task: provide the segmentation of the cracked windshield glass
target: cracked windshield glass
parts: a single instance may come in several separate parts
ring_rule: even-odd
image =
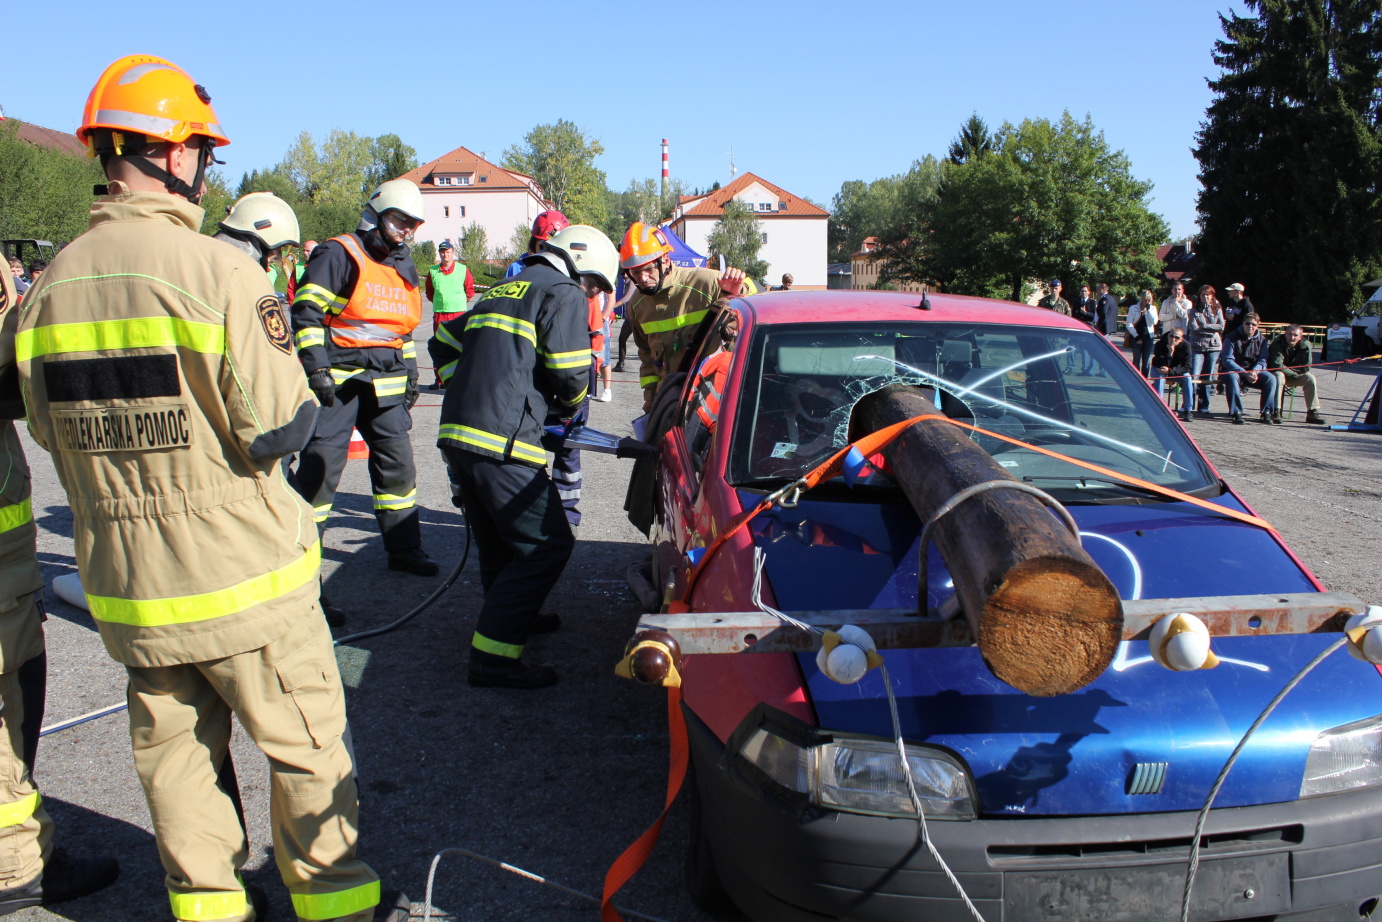
[[[772,326],[756,333],[737,417],[730,474],[736,485],[767,487],[805,474],[847,444],[852,407],[861,397],[891,384],[914,385],[949,417],[985,430],[964,433],[983,447],[1010,475],[1073,502],[1153,497],[1149,491],[1038,451],[1035,447],[1181,492],[1217,495],[1217,481],[1138,373],[1094,332],[977,324],[851,324]],[[880,482],[886,484],[886,467],[873,458]]]

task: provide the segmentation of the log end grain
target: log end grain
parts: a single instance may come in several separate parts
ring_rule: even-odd
[[[1099,567],[1066,557],[1031,558],[1010,569],[1004,582],[991,593],[977,619],[979,643],[982,654],[996,677],[1029,695],[1044,697],[1070,693],[1088,685],[1111,664],[1123,633],[1123,609],[1117,591]]]

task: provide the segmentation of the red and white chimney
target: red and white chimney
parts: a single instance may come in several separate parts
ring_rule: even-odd
[[[669,180],[669,153],[668,140],[663,138],[661,144],[661,153],[662,167],[661,176],[660,195],[665,197]]]

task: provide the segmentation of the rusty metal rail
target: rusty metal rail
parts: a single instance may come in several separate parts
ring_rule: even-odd
[[[1145,639],[1152,625],[1164,614],[1190,612],[1204,621],[1213,637],[1339,632],[1349,616],[1366,610],[1366,603],[1348,592],[1311,593],[1123,601],[1124,621],[1123,640]],[[665,631],[676,639],[683,653],[804,652],[818,648],[820,637],[788,626],[771,616],[757,611],[751,612],[644,615],[637,629]],[[846,623],[856,625],[868,632],[880,649],[969,646],[975,642],[966,618],[921,617],[912,608],[788,612],[795,619],[822,629],[834,629]]]

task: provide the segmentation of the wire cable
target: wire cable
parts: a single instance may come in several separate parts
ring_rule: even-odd
[[[333,646],[338,646],[391,632],[401,627],[429,607],[455,583],[466,564],[471,547],[472,530],[467,518],[466,523],[466,540],[461,558],[442,584],[438,587],[420,603],[395,621],[378,628],[363,631],[333,640]]]
[[[472,533],[468,519],[465,524],[466,540],[461,558],[442,584],[411,610],[393,622],[378,628],[363,631],[333,640],[333,647],[381,635],[400,628],[430,606],[453,585],[464,568],[470,554]],[[118,703],[40,729],[39,738],[59,732],[126,710],[128,703]]]
[[[424,906],[424,922],[430,922],[432,915],[432,903],[435,875],[441,859],[448,855],[458,855],[470,858],[518,875],[597,905],[601,905],[601,899],[548,879],[529,871],[460,847],[445,848],[434,856],[429,871]],[[623,914],[652,922],[667,922],[667,920],[637,912],[615,904],[614,909]]]
[[[1190,909],[1190,895],[1199,862],[1200,841],[1209,812],[1232,767],[1249,740],[1291,690],[1295,688],[1312,670],[1334,652],[1349,642],[1349,637],[1344,635],[1318,654],[1291,679],[1267,705],[1246,732],[1230,755],[1211,788],[1205,803],[1198,815],[1192,843],[1180,915],[1181,922],[1188,922]]]
[[[908,794],[918,818],[918,833],[922,842],[961,898],[976,922],[987,922],[967,894],[959,880],[930,839],[924,811],[905,748],[895,696],[885,662],[880,668],[888,700],[893,725],[894,737],[908,790]]]

